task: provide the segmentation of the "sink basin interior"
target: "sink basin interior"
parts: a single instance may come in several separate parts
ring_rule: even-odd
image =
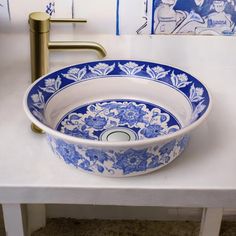
[[[63,133],[81,138],[113,142],[120,141],[129,141],[156,137],[162,135],[174,132],[190,124],[192,112],[192,107],[185,95],[171,87],[159,82],[137,78],[127,77],[106,77],[104,78],[94,79],[78,83],[64,88],[59,94],[55,94],[47,103],[44,114],[48,126]]]

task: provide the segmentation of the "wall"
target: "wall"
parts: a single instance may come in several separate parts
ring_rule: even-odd
[[[84,25],[73,26],[78,34],[114,34],[118,35],[123,34],[179,34],[202,35],[235,35],[236,13],[236,0],[174,0],[170,1],[164,0],[95,0],[91,1],[81,0],[20,0],[0,0],[0,25],[10,21],[14,24],[22,23],[26,24],[29,13],[36,11],[40,11],[48,13],[51,17],[74,18],[80,17],[88,19],[88,24]]]

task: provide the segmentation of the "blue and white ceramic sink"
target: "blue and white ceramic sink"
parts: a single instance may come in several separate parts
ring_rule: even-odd
[[[117,177],[138,175],[150,172],[165,166],[177,157],[185,148],[189,140],[190,132],[206,119],[211,106],[211,99],[205,86],[195,78],[187,73],[172,67],[143,61],[111,60],[109,61],[98,61],[70,66],[49,74],[39,79],[27,90],[24,102],[24,108],[31,121],[46,132],[48,140],[55,154],[67,163],[85,171],[106,176]]]

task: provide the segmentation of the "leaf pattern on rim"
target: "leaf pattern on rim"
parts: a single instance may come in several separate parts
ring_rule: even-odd
[[[83,67],[82,69],[74,67],[75,68],[70,68],[68,72],[65,74],[61,74],[66,78],[72,80],[76,82],[80,80],[82,80],[85,75],[87,71],[86,67]]]
[[[193,82],[189,81],[188,82],[188,78],[186,74],[184,73],[176,75],[175,75],[174,71],[172,71],[171,76],[171,81],[174,87],[175,86],[177,88],[181,88],[185,87],[189,84]]]
[[[202,87],[196,87],[196,89],[194,84],[193,83],[190,89],[190,94],[189,98],[191,102],[198,102],[204,99],[203,95],[202,97],[204,91]]]
[[[59,75],[57,78],[58,79],[50,78],[46,79],[45,82],[45,87],[41,87],[39,88],[48,93],[53,93],[57,91],[57,89],[58,91],[61,85],[61,79]]]
[[[93,67],[89,66],[89,69],[92,73],[100,76],[107,75],[114,70],[115,66],[115,63],[114,63],[111,65],[109,65],[105,63],[98,63],[97,65]]]
[[[126,75],[134,75],[138,73],[143,69],[145,65],[143,65],[139,66],[137,63],[133,62],[129,61],[131,62],[128,62],[122,65],[123,64],[118,63],[118,67],[124,72],[125,72]]]
[[[35,117],[39,119],[39,121],[43,122],[44,121],[44,117],[41,112],[40,112],[36,109],[34,108],[32,112]]]
[[[43,109],[45,106],[45,100],[43,95],[41,91],[37,91],[39,92],[37,94],[33,94],[32,93],[31,98],[33,102],[33,106],[39,108],[39,109]]]
[[[204,100],[202,100],[202,102],[201,100],[195,108],[193,113],[192,114],[191,122],[192,122],[198,119],[199,114],[206,108],[206,105],[202,104],[204,103]]]
[[[148,65],[146,71],[148,75],[151,75],[149,76],[153,79],[156,79],[157,80],[165,77],[170,71],[171,70],[165,71],[166,70],[162,67],[158,66],[150,68]]]

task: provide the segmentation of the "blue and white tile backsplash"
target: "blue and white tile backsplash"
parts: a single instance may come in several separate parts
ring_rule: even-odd
[[[9,4],[9,0],[0,0],[0,23],[5,21],[9,21],[11,17],[10,14]]]
[[[71,18],[72,16],[72,0],[43,0],[37,1],[39,0],[8,0],[9,2],[9,9],[11,17],[11,21],[13,24],[16,23],[26,23],[28,19],[28,15],[32,12],[39,11],[48,13],[51,17],[60,17]]]
[[[26,22],[29,14],[34,11],[41,11],[46,12],[53,17],[77,18],[78,17],[86,18],[88,21],[87,25],[77,27],[79,33],[106,34],[114,34],[118,35],[127,34],[180,34],[203,35],[235,35],[236,13],[236,0],[95,0],[91,1],[81,0],[14,0],[0,0],[0,23],[7,21],[11,21],[13,23]]]
[[[149,0],[116,0],[117,2],[117,16],[116,14],[117,22],[117,27],[116,31],[117,35],[122,34],[150,34],[151,32],[150,22],[151,16],[152,5],[151,5]]]
[[[175,34],[214,35],[234,35],[235,33],[236,13],[235,0],[153,0],[152,23],[152,34]]]

